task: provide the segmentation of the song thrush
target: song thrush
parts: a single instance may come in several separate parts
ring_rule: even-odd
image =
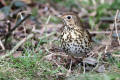
[[[92,47],[92,43],[90,34],[89,33],[84,27],[83,21],[82,23],[79,18],[76,14],[72,13],[66,13],[60,16],[63,20],[64,24],[64,26],[62,32],[60,36],[60,40],[62,49],[64,50],[66,54],[71,55],[77,57],[82,57],[86,55],[88,54],[86,53],[89,53]]]

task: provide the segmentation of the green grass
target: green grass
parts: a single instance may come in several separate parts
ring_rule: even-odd
[[[50,79],[51,80],[62,79],[64,80],[65,78],[65,77],[58,78],[60,77],[56,74],[58,73],[61,73],[66,74],[67,71],[60,66],[58,67],[59,66],[54,66],[52,62],[53,61],[48,61],[42,58],[44,57],[48,54],[46,53],[44,53],[43,50],[39,49],[39,48],[41,45],[41,40],[40,42],[35,49],[34,47],[31,43],[31,41],[29,41],[25,43],[25,48],[22,54],[22,56],[15,58],[12,56],[5,61],[1,61],[0,70],[0,80],[14,80],[19,79],[24,80],[22,79],[29,80],[46,80]],[[119,73],[112,71],[114,72],[99,73],[90,73],[82,74],[82,73],[78,75],[79,74],[75,73],[71,74],[71,76],[67,77],[66,78],[68,80],[114,80],[118,79],[119,80],[119,78],[120,80]],[[113,66],[118,66],[116,67],[120,68],[120,62],[118,61],[116,62],[115,62]],[[78,69],[76,67],[76,69],[72,71],[74,72],[74,71]],[[118,51],[117,53],[119,53]],[[76,76],[73,76],[74,75]]]
[[[45,51],[46,50],[39,48],[45,44],[47,44],[52,40],[48,40],[48,38],[46,38],[41,40],[40,40],[36,47],[30,40],[25,43],[24,46],[24,51],[22,52],[22,56],[15,58],[12,56],[11,56],[5,60],[1,61],[0,62],[0,80],[39,80],[54,80],[58,79],[63,80],[61,79],[74,80],[120,80],[120,58],[109,58],[105,61],[111,65],[111,70],[109,70],[103,73],[90,72],[86,72],[86,74],[78,74],[77,71],[77,67],[74,71],[73,69],[73,73],[68,77],[63,76],[61,77],[57,74],[59,73],[66,74],[68,69],[61,67],[63,65],[57,66],[52,62],[54,61],[48,61],[43,58],[47,55],[49,54]],[[108,16],[110,16],[107,12],[109,11],[111,12],[111,16],[113,15],[115,14],[116,10],[120,8],[119,5],[120,1],[119,0],[115,0],[111,5],[106,4],[108,3],[100,4],[99,0],[96,0],[98,5],[97,5],[95,9],[90,9],[88,8],[92,6],[95,7],[95,6],[92,1],[93,0],[80,0],[82,2],[79,2],[79,0],[54,0],[53,1],[53,2],[58,4],[61,6],[63,6],[68,9],[71,9],[71,7],[74,7],[79,10],[81,5],[83,7],[90,13],[96,11],[96,15],[94,16],[90,16],[88,20],[91,26],[91,29],[94,29],[96,25],[99,21],[101,17]],[[53,23],[56,24],[60,23],[61,20],[58,18],[54,16],[51,16],[49,23]],[[38,10],[40,9],[34,8],[32,10],[32,16],[34,17],[38,17]],[[40,16],[41,22],[42,20],[44,24],[47,20],[49,15],[46,16],[42,15],[44,16]],[[108,25],[103,23],[99,29],[100,30],[102,30],[108,28]],[[104,35],[100,35],[96,37],[99,40],[106,39]],[[48,3],[44,0],[36,0],[42,4],[43,3]],[[120,51],[117,51],[112,54],[120,54]],[[115,66],[116,70],[113,69]],[[113,11],[110,11],[111,9]],[[57,42],[56,43],[57,45]]]
[[[98,74],[92,73],[88,73],[79,75],[72,76],[67,78],[66,80],[119,80],[120,78],[120,77],[119,73],[96,73]]]
[[[38,50],[37,53],[36,53],[34,48],[29,48],[32,46],[30,41],[28,41],[25,46],[26,46],[26,47],[23,52],[22,55],[23,53],[23,55],[17,58],[14,58],[12,55],[8,60],[1,62],[2,65],[0,67],[0,80],[2,79],[3,80],[15,80],[16,78],[19,79],[31,80],[35,79],[33,80],[38,80],[43,79],[41,80],[46,80],[50,78],[52,80],[53,80],[58,77],[57,76],[56,74],[60,72],[67,72],[63,69],[61,68],[63,67],[57,67],[52,65],[54,64],[48,61],[43,59],[43,57],[48,53],[43,53],[42,50]],[[40,47],[39,43],[36,49],[36,50]]]

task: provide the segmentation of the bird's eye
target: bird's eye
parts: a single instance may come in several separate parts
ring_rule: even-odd
[[[71,19],[71,16],[67,16],[67,19]]]

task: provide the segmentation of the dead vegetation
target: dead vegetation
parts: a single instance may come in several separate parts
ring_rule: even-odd
[[[110,0],[108,4],[107,2],[109,1],[101,0],[100,1],[94,0],[90,0],[83,1],[75,0],[67,0],[63,1],[57,0],[51,0],[53,1],[48,0],[44,1],[45,0],[26,0],[14,1],[16,0],[7,1],[1,0],[0,3],[0,18],[1,16],[0,28],[0,79],[21,79],[19,80],[28,79],[32,79],[36,80],[43,79],[49,79],[54,80],[52,79],[64,80],[65,78],[69,80],[74,79],[74,80],[78,79],[87,80],[85,79],[92,80],[102,80],[101,77],[105,80],[119,80],[120,68],[120,16],[119,18],[120,13],[119,8],[116,9],[117,2]],[[87,28],[93,36],[94,44],[95,42],[93,50],[89,53],[88,57],[83,60],[79,59],[75,61],[71,65],[69,56],[67,55],[60,49],[59,44],[59,39],[58,37],[61,29],[63,25],[61,21],[57,16],[59,14],[65,11],[71,11],[77,13],[78,15],[88,26]],[[93,76],[95,78],[90,78]],[[112,76],[110,75],[113,74]]]

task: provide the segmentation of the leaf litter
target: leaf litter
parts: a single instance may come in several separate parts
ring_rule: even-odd
[[[53,23],[54,20],[53,17],[57,17],[58,14],[66,10],[67,11],[73,11],[77,13],[84,20],[88,22],[88,19],[86,19],[90,16],[96,16],[96,11],[92,13],[88,13],[86,9],[85,8],[81,8],[80,7],[81,11],[76,11],[79,9],[75,8],[72,10],[61,6],[56,4],[52,5],[52,2],[48,3],[50,2],[44,4],[38,3],[35,1],[34,0],[32,4],[32,0],[21,0],[24,2],[14,2],[14,0],[11,1],[15,4],[11,4],[8,0],[9,4],[5,2],[5,4],[3,3],[4,1],[2,0],[3,2],[0,2],[4,5],[3,6],[0,13],[1,18],[0,27],[0,40],[2,41],[3,47],[0,45],[0,55],[2,56],[6,55],[8,50],[11,51],[15,45],[17,45],[18,42],[26,38],[29,34],[33,33],[34,35],[35,36],[31,37],[30,41],[33,41],[34,47],[36,47],[38,42],[39,43],[42,45],[40,45],[39,49],[36,49],[35,53],[39,52],[39,50],[43,50],[44,53],[48,53],[42,58],[45,60],[50,61],[53,65],[54,66],[58,67],[61,66],[67,70],[69,70],[71,58],[63,52],[59,45],[59,41],[58,37],[60,33],[60,29],[61,29],[63,25],[61,21],[59,19],[57,23]],[[75,73],[75,70],[78,65],[81,64],[81,66],[86,68],[85,69],[85,71],[89,71],[88,72],[93,70],[98,72],[101,73],[105,72],[105,70],[109,70],[107,68],[111,66],[111,63],[106,62],[109,61],[109,57],[116,57],[113,53],[120,50],[119,39],[119,32],[118,34],[114,33],[111,35],[110,35],[113,30],[114,31],[116,30],[114,29],[110,29],[108,28],[103,31],[105,32],[109,31],[110,33],[108,34],[103,34],[106,38],[107,39],[101,38],[103,39],[99,40],[100,44],[95,44],[94,47],[93,51],[91,51],[87,57],[83,61],[80,59],[75,59],[72,64],[71,69],[72,70],[71,73]],[[33,13],[33,14],[18,26],[15,30],[10,33],[12,33],[7,42],[6,41],[7,45],[3,45],[5,44],[5,39],[4,37],[19,21],[27,15]],[[23,55],[23,51],[25,47],[25,44],[24,44],[20,46],[19,46],[15,52],[13,54],[14,59]],[[98,27],[97,27],[93,29],[92,28],[91,33],[95,31],[93,30],[96,30],[95,36],[93,37],[99,37],[99,34],[97,30]],[[119,26],[119,18],[117,17],[115,25]],[[66,74],[62,73],[59,73],[56,75],[61,76],[66,76],[67,72]],[[83,68],[78,71],[79,72],[84,71]],[[53,6],[60,6],[58,9]],[[9,15],[5,13],[8,10]],[[114,24],[114,20],[112,24],[111,22],[109,25]],[[117,28],[118,32],[120,30],[119,27]],[[109,51],[110,55],[106,55]],[[7,23],[7,21],[10,21],[10,24]],[[9,7],[10,8],[5,8],[5,7]],[[5,47],[5,50],[2,48]],[[20,4],[19,5],[19,6],[16,5]],[[8,6],[11,5],[11,7]],[[99,25],[98,25],[99,27],[101,26]],[[114,27],[114,25],[111,26]],[[89,27],[88,27],[89,29],[91,28]],[[85,67],[84,64],[83,63],[85,63]],[[50,16],[50,20],[49,18]]]

